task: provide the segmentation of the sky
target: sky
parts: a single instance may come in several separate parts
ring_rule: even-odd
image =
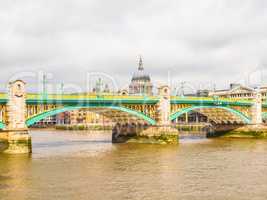
[[[178,89],[184,81],[187,88],[196,89],[226,88],[231,83],[240,83],[248,85],[267,84],[267,0],[261,0],[112,0],[7,0],[0,0],[0,88],[4,88],[6,83],[13,79],[19,78],[27,81],[29,86],[33,88],[35,84],[41,82],[41,74],[47,74],[48,82],[53,85],[63,83],[71,90],[83,90],[89,77],[103,76],[106,82],[111,82],[118,88],[126,88],[130,81],[132,75],[137,68],[139,54],[143,57],[145,71],[149,73],[155,86],[167,83]]]

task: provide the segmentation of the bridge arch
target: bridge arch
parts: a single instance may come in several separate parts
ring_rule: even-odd
[[[247,116],[241,112],[237,110],[228,107],[220,106],[191,106],[193,107],[185,108],[174,113],[170,116],[170,119],[171,121],[174,120],[182,115],[186,113],[188,113],[192,111],[196,111],[202,114],[206,115],[205,112],[205,110],[212,109],[221,109],[226,111],[232,115],[239,118],[240,119],[246,124],[247,124],[251,123],[251,119]]]
[[[5,124],[2,122],[0,122],[0,130],[1,130],[5,128]]]
[[[263,112],[262,114],[262,118],[265,120],[267,120],[267,112]]]
[[[156,121],[148,116],[138,111],[133,110],[128,108],[117,106],[93,106],[87,105],[89,106],[69,106],[58,108],[40,113],[36,115],[31,117],[26,120],[26,124],[28,127],[34,124],[35,123],[40,121],[46,118],[47,117],[51,116],[68,111],[72,111],[74,110],[90,108],[94,109],[98,109],[100,108],[105,109],[109,109],[114,111],[118,111],[126,113],[139,119],[141,119],[147,122],[152,125],[156,125]]]

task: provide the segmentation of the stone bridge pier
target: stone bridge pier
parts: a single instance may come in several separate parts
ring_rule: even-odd
[[[28,133],[28,129],[25,122],[26,110],[26,100],[25,81],[18,80],[9,83],[8,93],[7,114],[7,121],[6,126],[3,131],[0,132],[0,139],[6,143],[7,147],[4,152],[5,153],[15,154],[24,153],[31,153],[32,148],[31,145],[31,138]]]
[[[134,125],[135,127],[134,132],[131,128],[131,124],[129,128],[121,128],[116,127],[113,131],[112,138],[113,143],[122,142],[145,143],[168,144],[177,144],[179,140],[179,131],[171,126],[170,113],[171,106],[170,99],[170,90],[169,86],[165,85],[158,88],[159,100],[157,107],[157,120],[156,118],[157,124],[155,125],[149,125],[151,126],[145,125],[141,126],[141,127]],[[122,125],[122,127],[124,126],[126,125]]]
[[[262,125],[263,121],[262,116],[262,97],[261,93],[257,88],[254,94],[254,103],[251,109],[253,110],[251,110],[252,120],[252,124],[258,126]]]
[[[251,121],[249,124],[232,124],[228,125],[226,124],[222,125],[222,124],[217,125],[213,125],[210,132],[209,131],[208,136],[213,137],[220,136],[226,134],[226,133],[234,135],[253,135],[257,137],[266,137],[267,135],[267,126],[264,126],[262,116],[262,96],[259,90],[257,88],[254,92],[254,97],[253,104],[250,109],[250,113]]]

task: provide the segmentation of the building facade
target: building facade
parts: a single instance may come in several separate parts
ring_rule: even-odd
[[[146,74],[144,70],[142,58],[140,56],[138,68],[137,72],[134,73],[129,86],[129,94],[132,95],[148,95],[148,96],[152,95],[153,86],[151,82],[150,76],[147,74]]]
[[[77,109],[79,110],[75,110],[58,114],[57,117],[57,121],[56,121],[58,125],[77,125],[81,124],[86,125],[102,125],[104,124],[109,125],[112,123],[111,119],[108,118],[100,114],[96,113],[93,112],[87,109]]]
[[[230,84],[230,85],[229,89],[223,90],[219,90],[211,91],[209,92],[209,96],[216,96],[224,98],[244,99],[252,99],[254,98],[255,88],[253,88],[241,85],[242,84]],[[258,88],[261,93],[262,97],[262,101],[266,101],[267,87],[267,86],[263,86]]]

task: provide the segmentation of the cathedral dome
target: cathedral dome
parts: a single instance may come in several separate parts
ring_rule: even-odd
[[[132,78],[132,81],[145,81],[146,82],[151,81],[150,76],[149,75],[142,73],[144,74],[136,73],[135,73]]]
[[[139,81],[150,82],[151,80],[149,75],[145,73],[143,65],[142,59],[140,56],[138,71],[133,74],[132,81]]]
[[[140,95],[152,95],[152,90],[153,86],[151,82],[150,76],[149,75],[145,73],[143,65],[142,59],[140,56],[139,63],[139,64],[137,72],[134,73],[132,79],[131,78],[131,83],[129,86],[129,94]]]

